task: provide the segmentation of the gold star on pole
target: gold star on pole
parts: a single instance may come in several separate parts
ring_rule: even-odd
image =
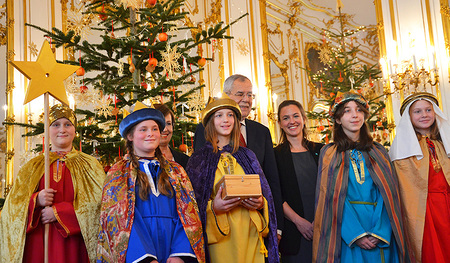
[[[31,80],[30,81],[25,97],[24,104],[29,102],[43,94],[48,92],[50,94],[55,98],[67,105],[69,104],[64,85],[64,80],[76,71],[80,66],[68,65],[57,62],[48,42],[44,41],[41,50],[37,59],[35,62],[21,61],[11,61],[10,63],[26,77]]]

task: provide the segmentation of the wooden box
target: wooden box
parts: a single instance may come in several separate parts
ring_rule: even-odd
[[[251,174],[237,175],[231,174],[229,175],[224,175],[220,180],[216,186],[216,191],[218,191],[221,185],[223,190],[222,193],[222,198],[225,200],[237,197],[241,197],[241,199],[244,199],[252,197],[258,198],[262,195],[259,174]]]

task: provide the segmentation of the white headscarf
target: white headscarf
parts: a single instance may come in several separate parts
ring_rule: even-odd
[[[416,156],[418,160],[423,159],[423,154],[410,118],[409,110],[411,105],[418,100],[426,100],[432,104],[435,113],[437,125],[446,154],[450,159],[450,123],[439,107],[431,100],[427,98],[419,97],[408,104],[405,109],[396,130],[397,134],[395,137],[389,152],[390,157],[392,161],[403,159],[413,156]]]

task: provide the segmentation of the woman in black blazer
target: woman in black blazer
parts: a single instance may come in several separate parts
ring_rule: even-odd
[[[279,247],[281,254],[281,262],[286,263],[293,262],[297,263],[302,262],[312,262],[312,245],[313,229],[315,194],[317,171],[318,158],[323,144],[307,141],[306,114],[301,104],[294,100],[286,100],[279,105],[278,112],[278,120],[281,130],[281,140],[279,145],[275,149],[275,154],[279,175],[283,201],[284,223],[284,227],[282,236]]]
[[[186,168],[187,163],[189,159],[189,156],[183,153],[173,149],[168,146],[172,138],[173,133],[174,121],[174,115],[172,111],[164,104],[154,104],[154,108],[162,112],[165,118],[166,124],[165,129],[161,133],[161,135],[159,147],[164,156],[169,160],[175,161],[179,164],[184,168]]]

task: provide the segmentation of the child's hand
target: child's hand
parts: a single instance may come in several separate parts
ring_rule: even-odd
[[[41,222],[44,224],[46,224],[57,221],[56,220],[56,218],[54,214],[53,207],[45,207],[41,212]]]
[[[220,214],[225,213],[232,210],[234,208],[240,204],[240,198],[238,197],[227,200],[222,199],[222,187],[220,187],[213,201],[213,209],[216,214]]]
[[[41,207],[50,206],[53,204],[54,195],[56,192],[56,190],[50,188],[48,189],[44,189],[40,191],[37,198],[37,202],[38,206],[43,206]]]

